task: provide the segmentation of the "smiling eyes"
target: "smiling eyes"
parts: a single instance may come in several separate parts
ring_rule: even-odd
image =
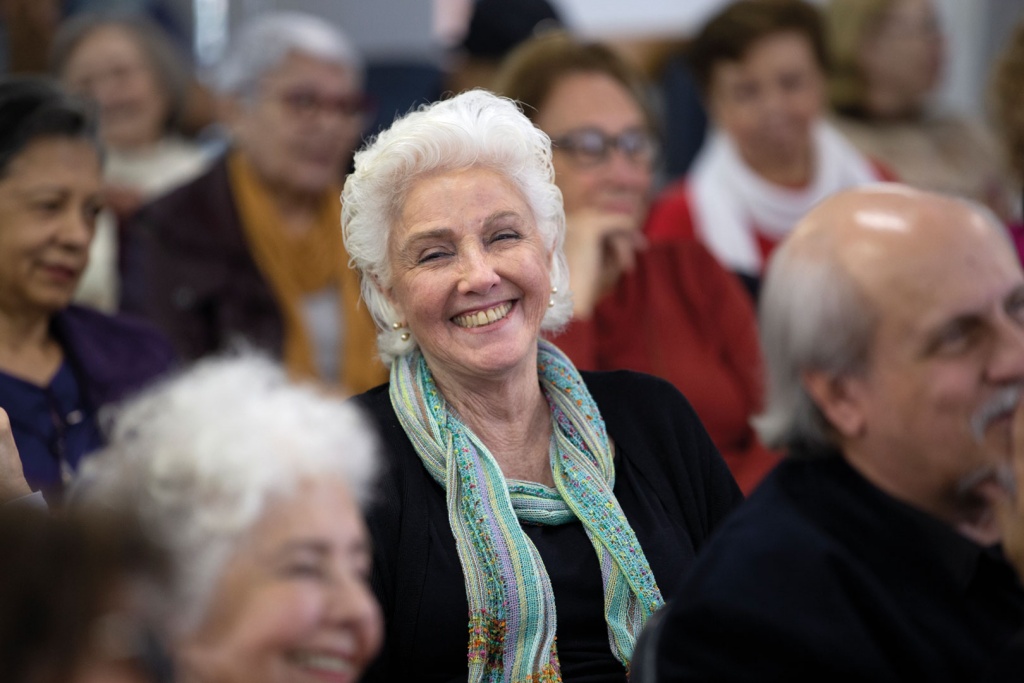
[[[929,344],[929,350],[938,355],[954,355],[965,352],[974,347],[975,343],[983,338],[990,324],[980,316],[969,315],[956,318],[938,330]],[[1013,294],[1004,302],[1003,309],[1008,318],[1020,328],[1024,329],[1024,291],[1020,291]]]
[[[457,247],[452,243],[447,241],[443,244],[430,246],[422,250],[416,260],[416,265],[427,265],[444,261],[451,257],[457,255]],[[519,241],[522,236],[516,229],[503,229],[491,235],[484,244],[488,247],[501,247]]]

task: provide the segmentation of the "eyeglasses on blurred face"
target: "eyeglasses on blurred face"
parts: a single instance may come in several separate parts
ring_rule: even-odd
[[[323,113],[328,113],[342,119],[346,119],[368,113],[372,108],[372,101],[364,95],[358,94],[335,96],[325,96],[313,90],[307,89],[291,89],[277,94],[277,98],[288,112],[298,118],[309,119]]]
[[[552,140],[553,149],[564,151],[574,163],[581,167],[593,167],[607,162],[610,158],[613,150],[617,149],[633,164],[649,166],[654,162],[658,152],[658,145],[654,136],[644,129],[633,128],[616,135],[608,135],[595,128],[584,128],[569,132]]]

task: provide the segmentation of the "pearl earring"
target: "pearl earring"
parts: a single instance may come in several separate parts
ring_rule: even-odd
[[[404,342],[409,340],[411,336],[409,332],[405,332],[400,335],[400,339]]]
[[[549,307],[554,307],[555,303],[554,296],[549,297]],[[557,294],[558,290],[556,286],[551,288],[551,293],[552,295]]]

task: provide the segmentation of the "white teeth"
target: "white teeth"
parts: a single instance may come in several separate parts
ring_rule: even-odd
[[[452,319],[455,324],[465,328],[473,328],[482,326],[496,322],[504,318],[513,306],[510,302],[506,302],[492,308],[482,311],[456,316]]]
[[[307,653],[294,653],[290,658],[297,664],[304,667],[317,669],[334,673],[351,673],[354,669],[353,665],[347,660],[337,656],[323,654]]]

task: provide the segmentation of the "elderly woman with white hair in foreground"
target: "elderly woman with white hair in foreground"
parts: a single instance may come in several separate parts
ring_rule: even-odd
[[[368,675],[371,680],[468,681],[625,681],[638,632],[675,586],[714,527],[740,500],[740,491],[686,400],[667,382],[631,372],[580,373],[558,349],[539,335],[565,325],[572,311],[563,245],[565,226],[561,195],[554,183],[550,141],[510,100],[475,90],[405,116],[358,154],[343,193],[342,223],[347,249],[361,273],[363,297],[379,328],[378,347],[391,368],[390,383],[354,399],[379,423],[389,463],[383,489],[367,517],[374,542],[374,586],[385,614],[385,653]]]
[[[381,646],[381,613],[369,587],[370,549],[358,502],[364,502],[375,467],[374,442],[357,411],[309,388],[290,384],[282,370],[260,357],[209,360],[132,401],[114,419],[110,444],[89,461],[73,494],[77,504],[109,505],[137,516],[146,531],[167,545],[175,561],[180,587],[173,630],[184,681],[229,683],[280,683],[303,680],[353,681]]]

